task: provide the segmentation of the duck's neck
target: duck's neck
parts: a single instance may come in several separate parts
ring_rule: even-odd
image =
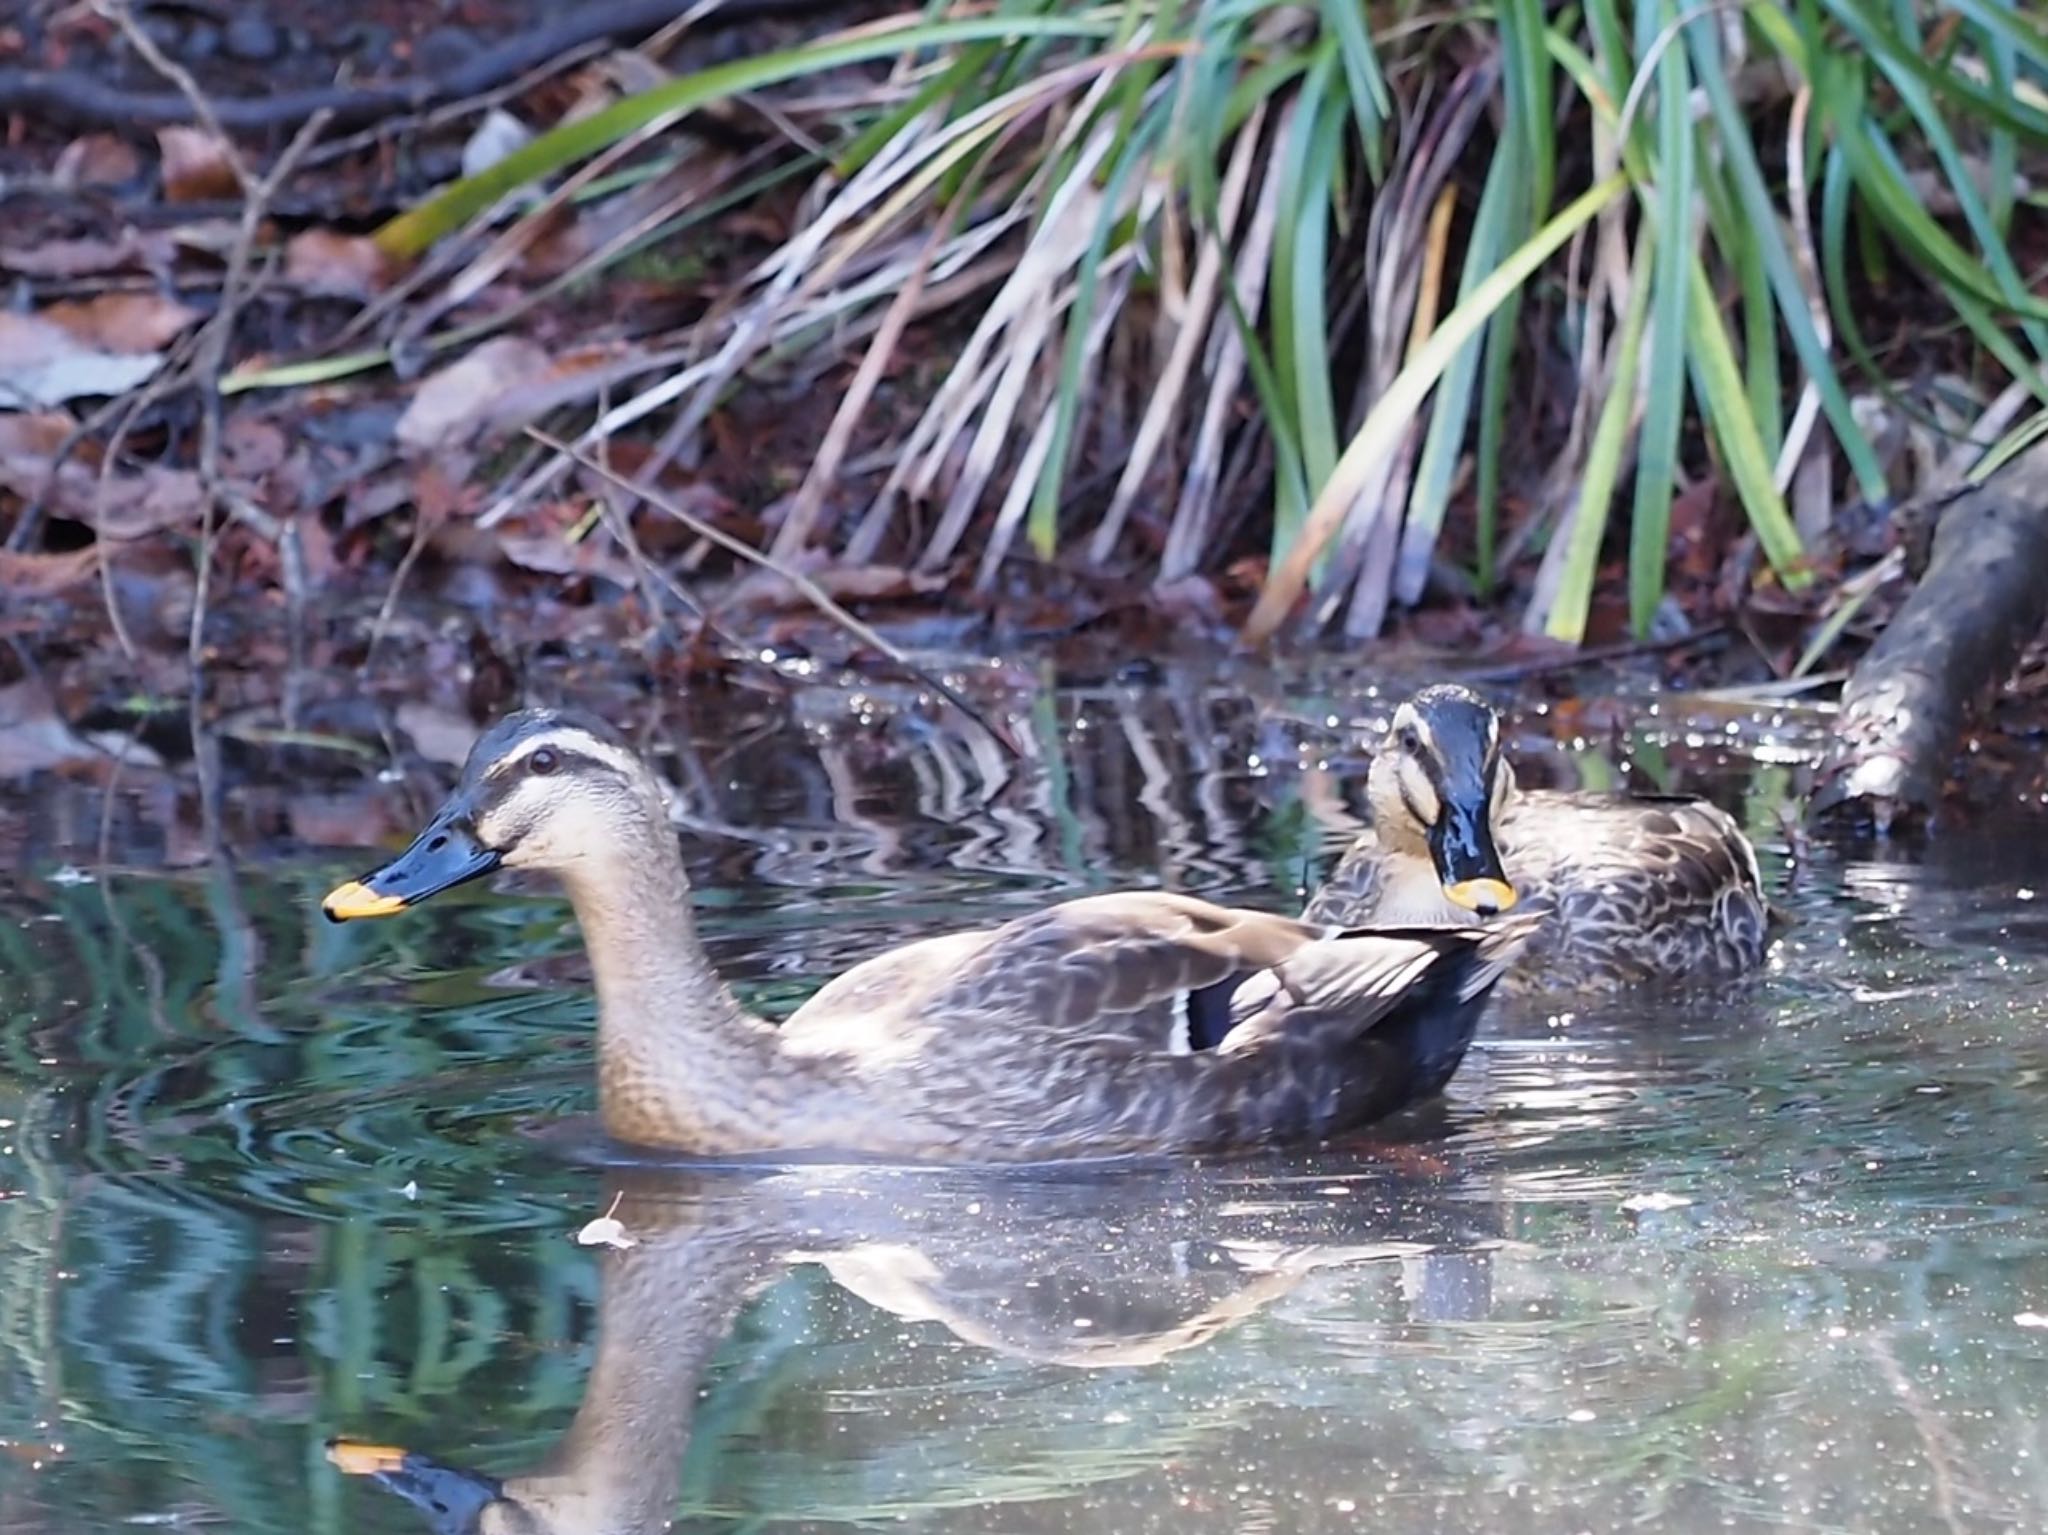
[[[1380,889],[1370,919],[1373,923],[1394,926],[1463,926],[1475,920],[1472,913],[1450,901],[1443,891],[1442,880],[1426,852],[1396,851],[1389,854],[1382,864]]]
[[[665,825],[637,833],[566,868],[563,877],[592,962],[598,999],[598,1065],[601,1112],[607,1132],[624,1141],[710,1154],[763,1150],[787,1143],[783,1109],[789,1066],[773,1027],[745,1010],[709,963],[696,931],[689,887],[673,836]]]
[[[741,1217],[730,1227],[694,1216],[692,1202],[658,1201],[653,1207],[675,1223],[668,1231],[644,1227],[648,1205],[612,1206],[637,1245],[632,1250],[603,1253],[595,1358],[580,1407],[563,1439],[539,1466],[504,1482],[504,1497],[526,1510],[531,1528],[565,1535],[663,1530],[675,1512],[680,1465],[687,1450],[706,1366],[726,1340],[746,1300],[782,1272],[782,1265]]]

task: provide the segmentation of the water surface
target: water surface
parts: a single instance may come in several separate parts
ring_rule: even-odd
[[[543,1132],[592,1108],[589,1014],[573,927],[556,892],[516,883],[459,892],[398,923],[327,927],[316,899],[433,803],[434,776],[335,771],[295,790],[238,780],[227,798],[228,863],[198,864],[191,808],[171,780],[101,787],[45,776],[0,802],[0,1258],[0,1530],[422,1531],[434,1521],[388,1488],[330,1463],[335,1437],[415,1451],[396,1483],[490,1529],[1019,1531],[1607,1529],[1947,1532],[2048,1526],[2048,1208],[2040,1127],[2048,1121],[2044,827],[2018,809],[1917,859],[1825,844],[1791,856],[1779,815],[1818,722],[1799,714],[1667,701],[1635,729],[1636,706],[1526,719],[1510,740],[1529,781],[1699,788],[1742,815],[1797,926],[1755,988],[1708,1003],[1522,998],[1498,1011],[1446,1103],[1384,1134],[1313,1153],[1073,1175],[814,1169],[748,1174],[590,1166]],[[1190,679],[1026,698],[1013,711],[1026,762],[887,699],[818,695],[707,721],[669,759],[715,956],[755,1006],[778,1013],[876,946],[1112,884],[1156,884],[1286,910],[1347,825],[1379,698],[1302,684],[1260,690]],[[615,1205],[631,1249],[579,1246],[573,1235]]]

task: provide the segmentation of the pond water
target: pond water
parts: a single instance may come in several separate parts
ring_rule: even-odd
[[[434,774],[334,772],[291,793],[236,778],[218,834],[236,856],[201,866],[191,798],[175,778],[102,787],[44,776],[0,802],[0,1533],[145,1527],[305,1532],[929,1529],[933,1531],[1758,1530],[1933,1532],[2048,1528],[2048,1201],[2041,1127],[2048,1125],[2047,826],[2018,807],[1917,857],[1835,845],[1789,850],[1780,814],[1822,721],[1788,709],[1670,700],[1521,716],[1509,739],[1527,782],[1648,783],[1707,791],[1746,819],[1794,928],[1756,986],[1710,1003],[1517,997],[1499,1007],[1445,1103],[1357,1144],[1190,1167],[995,1174],[821,1168],[743,1173],[597,1165],[569,1127],[592,1107],[589,1005],[566,903],[545,887],[470,888],[397,922],[329,928],[316,901],[434,800]],[[922,711],[825,692],[690,719],[673,772],[714,955],[757,1007],[776,1013],[876,946],[1106,885],[1155,883],[1284,910],[1343,833],[1385,698],[1304,680],[1255,686],[1200,677],[1013,697],[1023,763]],[[579,1246],[574,1234],[610,1209],[637,1246]]]

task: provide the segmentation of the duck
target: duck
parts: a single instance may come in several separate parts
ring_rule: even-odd
[[[1396,708],[1385,743],[1372,759],[1365,788],[1371,827],[1354,841],[1303,910],[1305,921],[1345,926],[1384,923],[1462,927],[1513,911],[1539,923],[1508,978],[1508,991],[1720,984],[1744,977],[1763,964],[1771,932],[1782,920],[1767,898],[1754,848],[1728,813],[1696,797],[1519,789],[1502,748],[1500,717],[1481,695],[1459,684],[1440,684],[1419,691]]]
[[[602,1128],[614,1141],[707,1159],[840,1159],[956,1163],[1060,1161],[1209,1152],[1337,1137],[1441,1092],[1463,1059],[1495,985],[1531,931],[1530,924],[1338,927],[1153,889],[1083,896],[1001,923],[920,939],[863,961],[830,981],[778,1026],[746,1009],[711,965],[696,930],[690,886],[658,777],[607,723],[571,711],[543,708],[509,714],[477,739],[448,798],[398,857],[325,896],[323,911],[332,922],[389,917],[502,867],[553,875],[565,889],[589,955],[595,985],[598,1098]]]

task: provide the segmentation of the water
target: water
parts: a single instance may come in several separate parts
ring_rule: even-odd
[[[1496,1016],[1445,1104],[1390,1134],[1327,1152],[1076,1175],[817,1169],[744,1175],[591,1165],[574,1122],[591,1109],[588,1009],[565,904],[543,887],[461,891],[399,922],[331,928],[316,916],[320,892],[376,855],[303,848],[397,833],[433,800],[432,782],[383,783],[299,757],[294,790],[244,775],[226,803],[233,867],[194,863],[208,837],[169,780],[100,788],[46,776],[0,806],[0,1246],[0,1530],[423,1531],[437,1526],[390,1487],[333,1463],[335,1438],[415,1452],[389,1481],[504,1531],[818,1530],[900,1525],[925,1531],[1738,1530],[1953,1532],[2048,1526],[2048,1243],[2045,827],[2019,810],[1914,862],[1822,845],[1792,867],[1775,807],[1798,786],[1812,719],[1669,704],[1632,734],[1604,707],[1562,730],[1534,718],[1510,738],[1528,781],[1652,781],[1707,790],[1746,818],[1798,927],[1755,989],[1712,1005],[1522,999]],[[875,946],[1112,883],[1158,883],[1282,909],[1357,800],[1358,733],[1385,705],[1310,683],[1253,688],[1186,677],[1166,687],[1013,699],[1024,764],[892,697],[815,694],[682,721],[698,744],[675,766],[715,955],[757,1006],[777,1013]],[[616,1251],[574,1239],[608,1208],[636,1245]]]

